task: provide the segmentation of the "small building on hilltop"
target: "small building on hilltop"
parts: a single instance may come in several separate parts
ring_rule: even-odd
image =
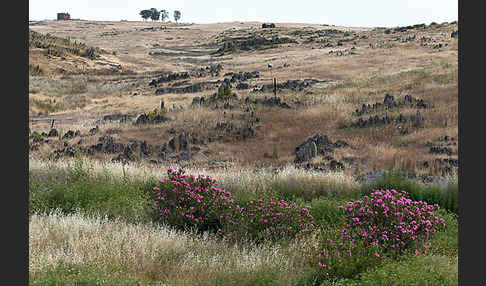
[[[71,18],[69,13],[57,13],[57,20],[70,20]]]

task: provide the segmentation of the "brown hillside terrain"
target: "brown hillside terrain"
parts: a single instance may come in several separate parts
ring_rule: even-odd
[[[29,97],[30,130],[39,134],[31,136],[31,156],[55,158],[83,155],[109,159],[151,162],[155,164],[174,162],[184,166],[277,166],[294,163],[298,146],[317,133],[325,134],[331,142],[325,146],[310,142],[305,148],[306,159],[298,163],[305,167],[326,170],[340,170],[355,175],[375,169],[401,168],[418,173],[437,175],[457,173],[458,99],[458,58],[457,23],[448,23],[391,28],[369,28],[326,26],[314,24],[277,23],[275,28],[264,28],[258,22],[202,24],[188,24],[137,22],[112,22],[72,20],[31,22]],[[59,135],[48,137],[53,118]],[[143,112],[148,116],[145,124],[134,124]],[[69,130],[79,131],[78,135],[62,138]],[[277,83],[276,98],[273,89],[273,78]]]

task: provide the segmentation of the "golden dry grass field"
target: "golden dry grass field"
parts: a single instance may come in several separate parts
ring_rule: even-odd
[[[296,147],[318,132],[327,135],[332,142],[345,141],[347,146],[333,149],[306,162],[329,170],[332,159],[343,165],[344,173],[355,176],[375,169],[397,168],[423,174],[440,175],[457,174],[458,98],[458,39],[450,35],[458,29],[457,23],[411,26],[405,29],[344,27],[307,24],[277,23],[275,28],[263,28],[260,22],[200,24],[184,24],[122,21],[118,22],[71,20],[67,21],[30,21],[29,29],[37,34],[31,38],[29,52],[29,105],[31,158],[61,158],[74,154],[110,160],[123,152],[88,152],[89,146],[96,146],[102,136],[111,136],[116,143],[127,144],[134,141],[144,141],[153,148],[146,154],[136,153],[131,160],[159,164],[174,159],[179,165],[204,168],[281,166],[293,164]],[[162,151],[164,143],[168,143],[182,132],[205,141],[181,155],[178,149],[168,153]],[[225,79],[238,72],[259,72],[259,77],[232,83],[231,89],[233,96],[209,101]],[[279,85],[296,80],[314,79],[313,83],[303,87],[278,88],[276,94],[290,109],[270,102],[274,95],[271,88],[260,91],[262,85],[272,85],[274,77]],[[162,100],[165,108],[164,114],[170,121],[153,124],[134,125],[138,116],[160,107]],[[153,85],[149,84],[163,75],[188,72],[190,76]],[[193,92],[178,93],[173,90],[199,83],[204,87]],[[52,137],[31,135],[50,131],[53,118],[58,135]],[[103,120],[103,115],[126,114],[130,120]],[[364,104],[377,104],[382,106],[357,115]],[[383,109],[386,94],[393,96],[395,105]],[[80,131],[80,135],[72,138],[61,138],[69,130]],[[220,64],[222,69],[215,73],[208,73],[206,67]],[[208,103],[192,105],[194,97],[205,97]],[[361,123],[376,116],[370,125],[352,125],[362,119]],[[389,117],[391,122],[380,124],[381,117]],[[100,127],[96,134],[90,135],[89,131],[96,126]],[[235,88],[241,82],[248,84],[249,88]],[[271,39],[270,44],[257,39]],[[155,92],[167,88],[168,92]]]

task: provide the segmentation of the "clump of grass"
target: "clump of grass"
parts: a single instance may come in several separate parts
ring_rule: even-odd
[[[68,263],[62,262],[54,268],[41,272],[29,273],[30,286],[63,285],[100,285],[113,286],[122,285],[126,286],[133,285],[158,285],[153,283],[136,276],[125,273],[122,269],[113,269],[107,270],[98,265],[78,265],[74,263]],[[161,283],[157,283],[160,285],[164,285]]]
[[[59,210],[65,214],[71,214],[79,211],[86,214],[90,214],[99,213],[113,217],[123,218],[129,221],[133,221],[148,220],[142,206],[143,200],[141,189],[144,185],[139,182],[133,182],[114,180],[109,175],[93,174],[83,163],[79,162],[69,168],[63,177],[63,180],[54,180],[46,176],[39,176],[34,173],[29,173],[29,197],[30,201],[29,206],[31,213],[48,213],[54,210]]]
[[[351,286],[360,285],[364,286],[385,285],[409,285],[413,286],[424,285],[448,285],[446,286],[458,285],[458,262],[457,257],[451,261],[450,257],[442,256],[419,256],[417,257],[408,257],[400,261],[392,261],[374,269],[371,269],[361,274],[360,277],[354,280],[342,280],[332,285],[346,285]]]

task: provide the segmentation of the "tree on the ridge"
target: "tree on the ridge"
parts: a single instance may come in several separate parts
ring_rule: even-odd
[[[167,10],[163,9],[161,10],[160,11],[160,17],[162,22],[163,22],[167,19],[169,18],[169,14]]]
[[[146,19],[151,18],[152,14],[152,11],[150,10],[144,10],[140,11],[139,15],[145,20],[148,20]]]
[[[151,12],[151,16],[149,17],[153,20],[151,21],[158,21],[160,17],[160,12],[155,8],[151,8],[150,10]]]
[[[174,19],[176,22],[176,24],[181,17],[181,12],[179,10],[175,10],[174,13]]]

